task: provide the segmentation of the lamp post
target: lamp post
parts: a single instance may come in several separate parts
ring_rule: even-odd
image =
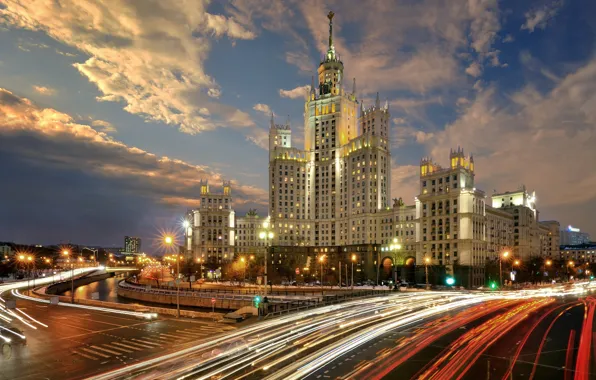
[[[203,260],[201,258],[197,258],[197,261],[200,265],[200,277],[202,280],[203,276]]]
[[[574,262],[570,260],[568,263],[567,267],[568,281],[570,281],[570,269],[568,269],[574,265]]]
[[[264,231],[259,232],[259,238],[265,242],[266,247],[264,257],[264,296],[267,297],[267,287],[268,283],[267,280],[268,252],[271,244],[271,240],[272,240],[274,236],[273,232],[269,231],[269,223],[264,221],[263,225]]]
[[[503,286],[502,271],[502,260],[503,258],[507,258],[509,256],[509,252],[507,250],[500,255],[499,256],[499,268],[500,280],[500,284],[501,288]]]
[[[549,259],[548,259],[543,262],[543,275],[544,277],[544,272],[547,272],[547,279],[548,281],[549,277],[546,267],[551,265],[552,263],[553,262]]]
[[[75,304],[74,303],[74,262],[72,262],[71,265],[71,303]],[[68,257],[68,262],[70,262],[70,257],[69,259],[70,251],[65,249],[65,250],[62,251],[62,254],[67,257]]]
[[[354,263],[356,260],[356,256],[354,253],[351,258],[351,290],[353,290],[354,284]]]
[[[320,271],[321,271],[320,275],[321,279],[321,286],[322,296],[324,296],[323,278],[323,267],[325,256],[323,255],[319,257],[319,260],[321,268]]]
[[[243,266],[243,285],[246,279],[246,261],[244,257],[241,257],[240,260],[242,262]]]
[[[424,258],[425,267],[426,285],[426,290],[430,290],[430,288],[428,276],[428,266],[431,260],[427,257]]]
[[[176,287],[177,289],[176,293],[177,311],[177,318],[180,318],[180,298],[179,300],[180,293],[178,277],[179,277],[179,270],[180,272],[179,265],[180,259],[179,255],[176,255],[177,272],[176,273]],[[169,247],[171,247],[173,243],[173,238],[170,236],[166,236],[164,239],[165,244]]]

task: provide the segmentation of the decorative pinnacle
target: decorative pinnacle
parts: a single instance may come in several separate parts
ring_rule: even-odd
[[[330,11],[327,16],[329,20],[329,48],[331,49],[333,45],[332,32],[332,20],[334,16],[335,15],[333,11]]]

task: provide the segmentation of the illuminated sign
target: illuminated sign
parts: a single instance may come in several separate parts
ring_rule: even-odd
[[[579,228],[575,228],[570,225],[568,227],[568,231],[573,232],[580,232],[580,229]]]

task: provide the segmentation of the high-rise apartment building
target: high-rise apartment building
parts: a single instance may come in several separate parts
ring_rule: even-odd
[[[523,185],[520,190],[513,192],[496,193],[492,195],[492,206],[503,210],[512,214],[514,219],[513,232],[513,244],[512,248],[514,256],[525,260],[534,257],[541,256],[542,252],[541,247],[541,241],[538,220],[539,216],[536,207],[536,196],[534,191],[531,195]]]
[[[420,166],[420,193],[416,199],[417,240],[418,246],[416,262],[423,263],[426,257],[435,265],[445,266],[448,273],[454,274],[454,266],[459,266],[457,275],[466,285],[477,286],[484,284],[484,264],[487,256],[485,194],[474,187],[474,161],[472,156],[466,157],[462,149],[450,152],[450,167],[443,168],[429,159],[422,159]]]
[[[303,150],[292,147],[290,124],[278,125],[272,119],[269,137],[270,160],[269,164],[270,206],[271,226],[275,232],[274,245],[283,246],[327,246],[371,243],[380,239],[380,226],[375,226],[375,214],[387,208],[390,194],[390,163],[389,128],[390,116],[387,104],[382,107],[378,95],[373,106],[366,108],[357,100],[355,78],[349,90],[343,73],[344,66],[334,47],[332,30],[334,13],[329,12],[329,36],[328,51],[319,65],[317,79],[318,85],[313,84],[305,102],[304,111],[305,145]]]
[[[263,254],[268,243],[258,235],[265,230],[263,224],[268,226],[269,218],[261,218],[255,210],[249,210],[245,216],[236,218],[236,239],[235,246],[237,255],[244,255]]]
[[[560,245],[566,246],[569,245],[575,245],[590,244],[590,237],[588,233],[583,232],[578,228],[573,227],[570,225],[566,228],[560,230]]]
[[[141,239],[137,237],[135,237],[125,236],[124,241],[124,252],[129,253],[140,253],[141,251]]]
[[[231,182],[223,181],[223,193],[214,193],[210,192],[208,181],[200,181],[201,195],[199,207],[188,212],[187,219],[189,226],[185,232],[185,249],[189,257],[200,259],[204,262],[214,264],[220,264],[232,260],[234,256],[235,236],[235,213],[232,207]]]

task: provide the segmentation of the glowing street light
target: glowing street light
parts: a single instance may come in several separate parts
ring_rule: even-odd
[[[354,283],[353,275],[354,273],[354,263],[356,260],[356,256],[354,253],[351,258],[351,288],[353,291]],[[341,282],[341,279],[340,280]]]
[[[265,230],[259,233],[259,238],[264,241],[265,241],[266,245],[265,253],[264,258],[264,296],[267,297],[267,289],[268,281],[267,283],[268,252],[271,245],[271,242],[274,236],[273,232],[268,230],[270,225],[266,220],[262,225]]]
[[[176,283],[177,290],[176,294],[177,306],[177,318],[180,318],[180,302],[179,295],[180,297],[179,280],[179,274],[180,270],[179,265],[180,260],[176,257],[177,270]],[[173,243],[173,238],[170,236],[165,236],[164,238],[164,242],[167,246],[171,247]]]
[[[428,277],[428,265],[429,265],[431,261],[429,257],[425,257],[424,260],[425,267],[426,285],[426,290],[429,290],[430,288]]]
[[[506,251],[499,255],[499,263],[500,281],[500,286],[503,286],[502,273],[502,260],[503,258],[507,258],[509,255],[509,251]]]
[[[324,296],[323,278],[323,266],[325,258],[325,255],[323,255],[319,257],[319,260],[321,268],[321,275],[320,273],[321,281],[321,286],[322,296]]]

